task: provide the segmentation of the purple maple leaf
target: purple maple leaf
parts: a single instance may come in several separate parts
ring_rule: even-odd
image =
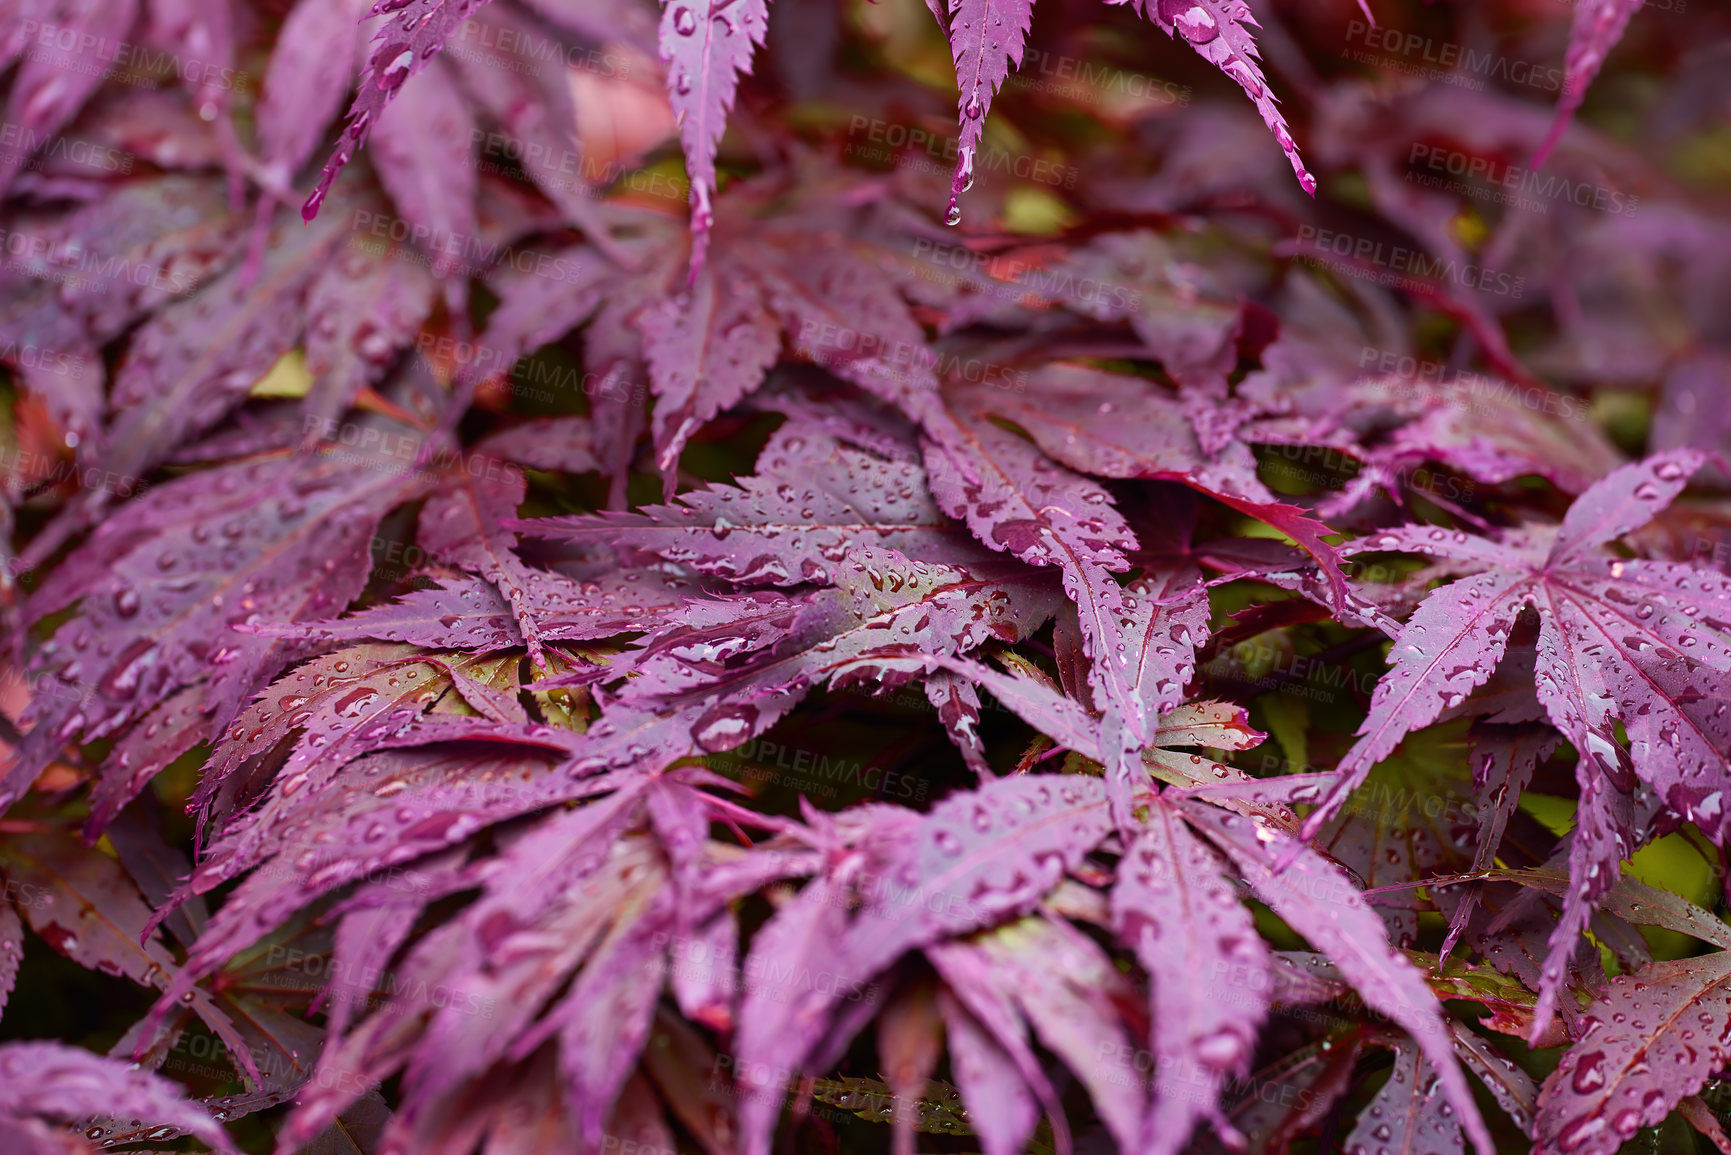
[[[1560,140],[1609,53],[1622,36],[1629,22],[1642,5],[1641,0],[1582,0],[1575,8],[1565,64],[1566,77],[1552,127],[1539,147],[1532,162],[1535,167],[1541,165]]]
[[[226,1155],[236,1150],[226,1133],[206,1109],[185,1099],[184,1090],[168,1080],[119,1059],[99,1056],[80,1049],[53,1042],[13,1042],[0,1047],[0,1073],[4,1087],[0,1092],[0,1113],[10,1140],[29,1144],[27,1150],[44,1153],[69,1150],[64,1125],[96,1117],[136,1117],[194,1135]]]
[[[1461,1130],[1427,1056],[1405,1039],[1395,1042],[1395,1063],[1389,1077],[1361,1114],[1347,1142],[1346,1150],[1396,1150],[1414,1155],[1453,1155],[1463,1149]]]
[[[1640,1128],[1662,1122],[1679,1100],[1699,1089],[1728,1059],[1725,1039],[1731,1028],[1731,953],[1722,951],[1693,958],[1655,962],[1633,974],[1613,976],[1586,1015],[1584,1032],[1545,1083],[1539,1096],[1536,1140],[1543,1147],[1580,1155],[1610,1155]]]
[[[309,221],[317,216],[336,177],[353,158],[384,111],[410,77],[427,68],[459,26],[488,0],[376,0],[368,14],[386,17],[374,39],[374,47],[347,116],[347,122],[333,154],[321,172],[317,186],[302,208],[302,216]],[[345,47],[339,38],[338,51]]]
[[[525,474],[488,458],[469,458],[469,464],[430,496],[420,515],[420,540],[434,560],[473,571],[496,586],[509,603],[515,624],[526,641],[530,656],[539,665],[545,665],[538,608],[584,600],[581,588],[563,575],[527,566],[515,553],[515,533],[504,525],[514,519],[528,489]]]
[[[694,272],[702,265],[708,232],[714,221],[712,202],[716,181],[714,160],[741,74],[749,71],[755,49],[762,44],[768,24],[768,0],[670,0],[664,5],[659,35],[661,58],[666,61],[668,94],[678,120],[691,188]]]
[[[1306,819],[1305,834],[1313,834],[1378,760],[1390,754],[1405,734],[1430,723],[1486,681],[1503,654],[1517,617],[1528,604],[1539,609],[1537,691],[1548,717],[1580,753],[1581,820],[1571,853],[1580,887],[1568,898],[1545,974],[1537,1023],[1545,1022],[1591,899],[1603,891],[1629,844],[1628,791],[1643,780],[1672,808],[1722,839],[1731,780],[1731,729],[1705,704],[1731,693],[1731,634],[1720,623],[1731,619],[1731,595],[1719,577],[1681,565],[1611,557],[1597,547],[1643,524],[1679,493],[1702,457],[1688,450],[1668,452],[1619,469],[1581,495],[1554,532],[1511,532],[1503,543],[1460,532],[1414,527],[1370,536],[1364,546],[1440,556],[1476,573],[1429,594],[1395,641],[1392,670],[1378,685],[1357,742],[1342,760],[1339,780],[1321,807]],[[1619,719],[1628,730],[1628,751],[1616,742],[1612,724]]]
[[[1247,1074],[1260,1027],[1267,1013],[1269,952],[1223,874],[1219,855],[1193,835],[1170,805],[1156,804],[1120,864],[1112,898],[1113,924],[1119,939],[1132,947],[1151,979],[1153,1009],[1152,1048],[1157,1066],[1153,1103],[1143,1125],[1138,1149],[1152,1154],[1182,1151],[1195,1123],[1212,1115],[1223,1084]],[[1189,983],[1200,972],[1214,984],[1214,997],[1199,1000]],[[1196,1072],[1196,1084],[1180,1087],[1169,1072]]]
[[[255,109],[260,156],[276,178],[286,184],[312,153],[354,83],[359,66],[364,60],[360,25],[369,5],[363,0],[298,0],[283,22],[265,74],[262,95]]]
[[[380,111],[372,131],[373,138],[369,156],[380,180],[408,223],[428,236],[434,277],[446,278],[459,263],[452,242],[464,247],[477,235],[475,119],[456,89],[450,70],[437,58],[402,86],[394,100]]]
[[[1454,1055],[1440,1004],[1410,960],[1390,948],[1383,925],[1341,869],[1298,841],[1258,822],[1197,803],[1181,803],[1185,816],[1242,871],[1255,893],[1291,926],[1327,955],[1370,1005],[1406,1029],[1435,1068],[1442,1091],[1477,1150],[1486,1155],[1496,1150]],[[1283,871],[1274,868],[1282,858],[1289,862]]]
[[[920,561],[955,557],[967,543],[927,494],[924,471],[915,464],[886,460],[841,443],[820,428],[798,420],[779,429],[759,457],[757,471],[734,485],[717,485],[681,494],[677,504],[646,507],[642,512],[528,520],[512,524],[532,536],[592,547],[605,544],[641,551],[740,584],[788,585],[830,581],[861,537]]]
[[[652,423],[662,471],[667,474],[676,466],[680,452],[693,431],[757,387],[780,355],[780,328],[766,309],[761,290],[753,280],[712,262],[700,269],[683,295],[667,298],[646,312],[639,323],[658,401]]]
[[[1195,50],[1238,84],[1255,104],[1265,124],[1283,149],[1301,186],[1308,194],[1315,195],[1316,181],[1303,164],[1296,145],[1258,64],[1259,54],[1250,30],[1258,25],[1246,0],[1142,0],[1144,13],[1169,35],[1180,34]]]
[[[138,20],[139,0],[94,0],[88,3],[41,12],[40,20],[22,20],[24,28],[59,16],[54,34],[37,38],[42,43],[25,55],[9,91],[4,122],[17,126],[25,146],[7,150],[0,160],[0,192],[5,192],[36,150],[57,136],[101,83],[105,74],[128,44],[124,38]]]
[[[1013,66],[1019,68],[1032,18],[1033,0],[950,0],[949,38],[959,89],[958,102],[960,137],[946,220],[953,225],[960,221],[959,197],[973,184],[975,157],[991,102]]]
[[[240,633],[231,627],[265,620],[328,616],[346,606],[362,587],[371,564],[368,542],[384,513],[419,490],[418,478],[374,471],[339,459],[281,458],[208,470],[160,487],[128,506],[128,517],[104,522],[29,606],[34,618],[82,601],[83,613],[62,625],[35,659],[54,691],[36,696],[29,713],[34,725],[8,791],[19,789],[64,742],[115,734],[182,687],[203,685],[206,731],[224,727],[253,692],[298,652],[281,640]]]

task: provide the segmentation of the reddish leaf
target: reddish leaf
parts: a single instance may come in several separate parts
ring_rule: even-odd
[[[1584,0],[1575,8],[1566,59],[1566,77],[1552,127],[1539,147],[1532,162],[1535,167],[1542,164],[1560,140],[1609,53],[1622,36],[1630,20],[1642,6],[1639,0]]]
[[[387,15],[373,41],[375,45],[362,76],[342,134],[332,156],[323,169],[315,189],[302,208],[302,215],[309,222],[317,215],[334,180],[356,153],[405,81],[428,66],[457,28],[488,0],[378,0],[369,12],[373,15]]]
[[[923,471],[911,464],[886,461],[847,446],[800,422],[781,429],[759,457],[758,471],[739,487],[719,485],[681,495],[679,504],[648,507],[641,513],[539,519],[515,524],[535,536],[585,545],[612,544],[651,552],[658,556],[738,583],[783,585],[830,581],[855,541],[868,531],[874,543],[921,560],[953,553],[959,537],[923,490]]]
[[[565,219],[583,229],[591,243],[615,255],[619,253],[607,232],[606,219],[591,198],[586,166],[578,166],[579,150],[573,131],[575,119],[563,54],[549,56],[545,48],[557,43],[548,29],[518,9],[501,6],[477,8],[469,18],[473,34],[465,50],[447,55],[472,102],[507,135],[524,170]],[[524,46],[537,46],[538,50],[525,52]]]
[[[1174,809],[1160,802],[1151,809],[1147,822],[1121,861],[1112,895],[1114,929],[1120,939],[1134,948],[1151,981],[1154,1023],[1150,1045],[1156,1066],[1152,1106],[1141,1127],[1140,1149],[1147,1152],[1180,1152],[1197,1122],[1213,1115],[1223,1084],[1247,1075],[1261,1024],[1266,1015],[1268,951],[1224,875],[1219,856],[1189,832]],[[1197,1000],[1184,978],[1201,974],[1213,986],[1213,998]]]
[[[1024,46],[1032,18],[1033,0],[950,0],[949,38],[958,84],[959,135],[956,166],[946,218],[952,226],[960,221],[959,196],[973,184],[975,154],[983,134],[985,118],[995,95],[1006,79],[1011,68],[1021,66]]]
[[[779,327],[765,309],[760,289],[751,280],[712,265],[699,270],[686,292],[648,309],[639,322],[658,400],[653,425],[661,470],[671,472],[687,439],[697,428],[756,388],[780,353]]]
[[[1333,960],[1367,1003],[1409,1031],[1425,1056],[1434,1064],[1446,1098],[1478,1151],[1487,1154],[1495,1149],[1452,1052],[1439,1002],[1412,963],[1389,947],[1385,928],[1342,872],[1296,840],[1247,819],[1193,803],[1184,804],[1184,814],[1244,872],[1254,891],[1297,931]],[[1280,873],[1273,869],[1278,857],[1291,863]]]
[[[1726,1037],[1731,1030],[1731,954],[1715,953],[1694,958],[1655,962],[1635,974],[1614,976],[1586,1015],[1587,1029],[1546,1081],[1540,1094],[1536,1138],[1541,1146],[1583,1155],[1614,1152],[1641,1127],[1661,1123],[1678,1101],[1699,1089],[1727,1060]]]
[[[302,410],[303,442],[316,443],[320,431],[352,403],[361,389],[377,382],[400,351],[410,343],[433,308],[435,284],[421,263],[391,243],[374,248],[351,240],[334,262],[311,283],[307,295],[306,369],[314,377]]]
[[[1062,1060],[1084,1084],[1104,1124],[1122,1150],[1137,1143],[1143,1107],[1140,1083],[1108,1058],[1132,1052],[1133,1024],[1140,1016],[1129,984],[1094,940],[1064,921],[1034,916],[1009,923],[971,941],[946,945],[942,973],[955,974],[955,953],[980,955],[980,972],[990,976],[985,985],[1013,1007],[1017,1019],[1025,1018],[1044,1046]]]
[[[896,1155],[913,1155],[918,1100],[925,1096],[928,1081],[934,1073],[943,1048],[943,1026],[933,984],[922,982],[905,989],[898,998],[887,1004],[879,1018],[877,1044],[885,1072],[885,1083],[895,1097],[894,1115]]]
[[[535,614],[536,607],[582,598],[579,589],[566,577],[525,565],[515,554],[515,534],[504,525],[514,518],[528,488],[523,472],[488,458],[473,459],[481,464],[467,466],[430,497],[420,515],[420,539],[434,560],[475,572],[497,587],[511,605],[512,615],[534,661],[543,666],[542,636]]]
[[[0,868],[12,889],[30,899],[20,904],[22,915],[37,935],[62,954],[85,967],[131,980],[139,985],[167,990],[181,978],[178,964],[151,924],[151,913],[117,863],[104,855],[88,853],[76,839],[57,831],[11,836],[0,848]],[[183,1004],[199,1015],[239,1057],[242,1071],[257,1085],[259,1072],[234,1023],[206,990],[193,990],[188,983]]]
[[[299,305],[313,280],[340,248],[352,223],[334,214],[312,227],[280,221],[268,232],[268,248],[256,278],[244,267],[229,270],[197,296],[168,306],[145,323],[115,377],[113,403],[119,413],[106,438],[110,469],[138,474],[161,461],[177,443],[208,429],[243,400],[247,392],[300,337],[305,320]]]
[[[1593,548],[1641,524],[1679,492],[1701,457],[1693,451],[1673,451],[1618,470],[1579,497],[1550,542],[1542,535],[1512,535],[1508,545],[1445,530],[1391,532],[1372,539],[1374,546],[1432,554],[1483,572],[1431,593],[1396,641],[1394,669],[1379,683],[1358,741],[1342,762],[1340,782],[1305,827],[1311,833],[1403,735],[1433,720],[1488,678],[1523,605],[1539,608],[1537,691],[1550,719],[1576,747],[1582,795],[1580,829],[1570,851],[1578,888],[1570,893],[1545,972],[1538,1023],[1544,1022],[1590,904],[1614,878],[1617,861],[1631,851],[1628,791],[1638,777],[1654,787],[1667,804],[1708,830],[1719,831],[1726,816],[1722,798],[1731,784],[1731,735],[1724,721],[1701,703],[1725,696],[1724,676],[1731,671],[1731,637],[1717,623],[1731,612],[1721,581],[1666,563],[1621,560],[1597,554]],[[1628,730],[1630,749],[1617,745],[1611,725],[1620,718]]]
[[[1348,1150],[1410,1152],[1414,1155],[1450,1155],[1463,1150],[1461,1131],[1428,1058],[1417,1048],[1404,1040],[1395,1044],[1395,1063],[1383,1085],[1362,1113],[1346,1143]]]
[[[90,96],[128,42],[125,38],[137,19],[138,0],[93,0],[89,3],[54,7],[40,13],[38,20],[23,22],[23,28],[46,21],[54,26],[53,34],[37,38],[37,47],[25,55],[10,88],[4,123],[17,126],[24,148],[8,149],[0,157],[0,193],[5,191],[38,148],[55,137]]]
[[[691,188],[694,272],[702,264],[707,232],[713,223],[712,197],[716,181],[714,160],[728,114],[733,105],[740,74],[749,70],[755,49],[762,44],[767,26],[768,4],[763,0],[740,0],[740,4],[717,4],[710,0],[683,0],[664,5],[659,34],[660,56],[667,64],[667,92],[678,120]]]
[[[9,904],[0,904],[0,1012],[3,1012],[6,1002],[14,988],[23,953],[23,927],[13,906]]]
[[[202,1106],[186,1101],[182,1090],[163,1078],[116,1059],[106,1058],[66,1045],[49,1042],[13,1042],[0,1049],[0,1113],[11,1127],[19,1128],[38,1151],[67,1150],[50,1145],[58,1136],[41,1122],[78,1123],[92,1116],[147,1118],[194,1135],[217,1150],[230,1155],[236,1150],[223,1130]]]
[[[371,563],[366,546],[381,516],[417,489],[418,480],[334,459],[290,458],[230,466],[192,475],[156,489],[129,507],[127,518],[106,521],[58,570],[58,581],[42,590],[30,608],[35,615],[51,613],[82,599],[82,613],[62,626],[37,657],[37,669],[54,679],[55,692],[38,695],[29,712],[35,724],[11,786],[14,795],[64,742],[110,735],[183,687],[204,686],[205,731],[225,726],[247,698],[297,652],[278,640],[235,632],[231,627],[253,621],[328,616],[359,592]]]
[[[1033,1093],[1024,1080],[1015,1060],[947,988],[939,993],[939,1005],[943,1012],[952,1066],[986,1155],[1014,1155],[1022,1151],[1040,1116]]]
[[[379,113],[369,155],[383,185],[417,236],[424,235],[434,278],[473,270],[468,263],[478,232],[475,209],[475,121],[456,91],[452,77],[443,62],[435,60],[400,88],[397,99]]]
[[[1239,85],[1254,102],[1264,122],[1285,153],[1302,188],[1314,197],[1316,180],[1304,167],[1299,152],[1259,66],[1259,54],[1250,29],[1258,26],[1246,0],[1143,0],[1144,14],[1171,36],[1178,32],[1199,53]]]
[[[255,112],[261,156],[283,182],[290,181],[315,148],[356,78],[358,60],[364,60],[360,25],[368,6],[361,0],[299,0],[284,20],[264,78],[263,93]]]

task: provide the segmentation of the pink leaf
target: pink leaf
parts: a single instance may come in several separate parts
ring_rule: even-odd
[[[1640,1128],[1660,1124],[1679,1100],[1699,1089],[1731,1056],[1724,1041],[1731,1028],[1731,953],[1720,952],[1687,959],[1654,962],[1635,974],[1614,976],[1586,1015],[1588,1027],[1545,1083],[1540,1094],[1536,1138],[1540,1148],[1578,1155],[1610,1155]]]
[[[749,72],[755,49],[763,43],[767,25],[767,0],[665,0],[659,36],[661,58],[668,63],[667,90],[679,124],[691,188],[694,272],[702,264],[707,233],[713,222],[712,199],[716,183],[715,157],[741,74]]]
[[[660,468],[669,475],[677,465],[679,453],[692,432],[757,387],[780,353],[780,328],[767,313],[758,287],[752,281],[709,265],[700,270],[686,292],[649,309],[639,323],[658,401],[653,424]]]
[[[3,1011],[15,985],[24,950],[23,928],[16,911],[10,903],[0,904],[0,1011]]]
[[[1705,455],[1696,449],[1677,449],[1653,455],[1642,461],[1623,466],[1592,486],[1571,506],[1562,523],[1546,562],[1548,567],[1584,559],[1594,549],[1648,523],[1683,491],[1690,477],[1705,462]]]
[[[54,1141],[64,1133],[61,1126],[51,1130],[37,1122],[78,1123],[92,1116],[136,1117],[182,1129],[227,1155],[236,1151],[224,1131],[201,1105],[187,1101],[182,1088],[166,1079],[118,1059],[102,1057],[74,1047],[52,1042],[13,1042],[0,1048],[0,1118],[40,1140],[39,1151],[69,1150]]]
[[[944,1016],[952,1068],[986,1155],[1019,1155],[1039,1120],[1039,1110],[1033,1093],[1023,1078],[1015,1060],[947,988],[939,993],[939,1005]]]
[[[1281,145],[1303,190],[1314,196],[1317,181],[1305,168],[1297,147],[1262,74],[1257,47],[1249,29],[1258,26],[1246,0],[1143,0],[1144,12],[1170,36],[1177,32],[1199,53],[1239,85],[1255,104],[1265,124]]]
[[[895,885],[875,895],[850,928],[845,945],[851,957],[872,960],[874,971],[907,950],[990,923],[1007,915],[1027,913],[1060,879],[1064,870],[1090,851],[1107,830],[1103,786],[1097,779],[1060,775],[1029,775],[997,780],[972,791],[954,794],[933,808],[903,843],[887,852],[881,873]]]
[[[318,213],[337,175],[353,158],[388,105],[409,78],[427,67],[460,25],[488,0],[376,0],[369,14],[387,16],[375,38],[373,50],[348,113],[347,122],[332,157],[321,172],[317,186],[302,208],[303,217],[310,222]]]
[[[1256,892],[1286,922],[1332,960],[1369,1005],[1411,1033],[1424,1055],[1434,1063],[1446,1097],[1477,1150],[1486,1155],[1496,1150],[1452,1050],[1441,1005],[1414,965],[1390,947],[1382,921],[1369,907],[1344,872],[1301,843],[1256,822],[1197,803],[1182,804],[1186,818],[1229,856]],[[1281,873],[1274,870],[1277,858],[1291,863]]]
[[[517,527],[536,537],[585,545],[608,544],[642,550],[736,583],[785,585],[832,581],[853,543],[868,534],[873,542],[917,559],[951,556],[965,542],[925,492],[923,471],[916,465],[886,461],[842,444],[802,422],[779,431],[759,457],[757,471],[734,485],[716,485],[682,494],[676,504],[648,507],[641,513],[541,519],[517,523]]]
[[[298,652],[278,639],[242,634],[230,628],[252,620],[330,617],[363,587],[370,565],[368,543],[385,512],[418,491],[419,480],[324,458],[290,458],[206,470],[161,486],[128,506],[127,518],[107,521],[59,569],[57,579],[30,608],[45,615],[83,598],[84,611],[55,631],[61,641],[38,655],[38,668],[86,688],[80,695],[43,695],[29,710],[35,724],[19,767],[33,776],[32,760],[51,758],[62,741],[113,734],[183,687],[202,685],[205,732],[225,726],[253,692]]]
[[[1532,164],[1535,168],[1542,165],[1561,138],[1584,98],[1586,92],[1611,50],[1621,38],[1629,22],[1642,5],[1642,0],[1580,0],[1575,8],[1565,64],[1566,77],[1553,124],[1534,156]]]
[[[950,0],[949,36],[959,90],[958,103],[960,131],[957,160],[947,215],[948,223],[955,224],[960,220],[959,198],[973,183],[974,160],[993,97],[1006,79],[1012,66],[1019,66],[1032,17],[1033,0]]]
[[[338,258],[313,281],[307,292],[306,366],[313,379],[301,415],[304,444],[315,445],[321,432],[352,403],[362,389],[379,381],[403,348],[409,345],[434,307],[435,282],[421,262],[392,243],[375,249],[351,240]]]
[[[263,161],[278,167],[284,181],[291,179],[315,148],[355,80],[355,59],[361,42],[360,25],[368,6],[364,0],[299,0],[283,22],[264,78],[263,93],[255,109],[258,143]]]
[[[580,590],[565,576],[527,566],[515,553],[515,533],[504,524],[513,519],[526,494],[527,482],[522,472],[495,460],[470,458],[467,465],[429,498],[420,515],[420,541],[435,560],[473,571],[497,587],[510,604],[513,617],[537,666],[545,664],[536,608],[561,600],[580,600]]]
[[[95,90],[122,50],[130,47],[127,39],[138,16],[138,0],[91,0],[87,3],[59,6],[41,15],[46,27],[36,50],[26,53],[11,84],[3,122],[14,127],[25,147],[7,149],[0,157],[0,193],[4,193],[38,148],[55,138]]]
[[[1383,1086],[1360,1114],[1351,1135],[1346,1140],[1346,1150],[1390,1150],[1417,1155],[1454,1155],[1463,1148],[1461,1130],[1429,1059],[1418,1048],[1403,1040],[1395,1044],[1395,1064]]]
[[[1241,1080],[1248,1073],[1260,1027],[1267,1013],[1268,951],[1224,874],[1220,856],[1191,834],[1172,807],[1158,802],[1121,862],[1112,896],[1114,929],[1121,940],[1134,949],[1152,985],[1154,1080],[1152,1107],[1142,1125],[1140,1150],[1150,1154],[1182,1151],[1196,1123],[1213,1115],[1221,1089],[1228,1080]],[[1199,977],[1210,984],[1212,998],[1198,999],[1191,983]]]
[[[474,117],[456,89],[453,76],[443,61],[435,59],[400,88],[395,99],[378,113],[369,154],[378,177],[416,236],[425,236],[422,246],[432,259],[432,275],[438,279],[456,274],[459,281],[477,270],[476,155]]]

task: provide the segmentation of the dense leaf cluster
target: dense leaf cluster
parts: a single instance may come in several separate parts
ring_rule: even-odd
[[[1718,913],[1731,825],[1730,217],[1725,199],[1726,19],[1621,0],[1578,0],[1571,16],[1489,1],[1448,10],[1183,0],[1123,6],[996,0],[843,6],[812,0],[612,0],[23,0],[0,8],[8,94],[0,172],[5,757],[0,770],[0,1148],[448,1153],[938,1151],[1614,1151],[1631,1138],[1725,1149],[1718,1076],[1731,1062],[1731,932]],[[1588,88],[1635,17],[1631,64]]]

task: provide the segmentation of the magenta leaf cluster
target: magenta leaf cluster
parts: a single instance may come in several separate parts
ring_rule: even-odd
[[[0,1150],[509,1155],[549,1152],[1387,1152],[1611,1154],[1628,1141],[1731,1146],[1731,926],[1731,420],[1731,202],[1725,198],[1726,18],[1606,0],[1536,17],[1523,3],[1304,5],[1263,0],[927,0],[662,0],[22,0],[0,6],[0,563]]]

